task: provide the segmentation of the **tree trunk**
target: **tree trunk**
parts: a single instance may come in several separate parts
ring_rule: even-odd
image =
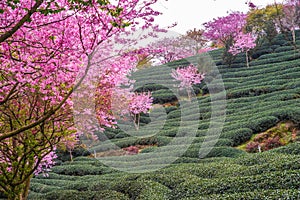
[[[20,199],[25,200],[26,200],[28,196],[29,192],[30,185],[31,177],[30,177],[25,181],[23,190],[22,194],[22,198]]]
[[[11,188],[11,194],[8,194],[8,200],[27,200],[29,192],[31,176],[21,185],[17,186],[13,188]]]
[[[188,100],[191,101],[191,91],[188,87],[187,92],[188,96]]]
[[[247,68],[249,68],[248,53],[248,51],[246,51],[246,60]]]
[[[70,160],[72,163],[73,161],[73,159],[72,150],[69,150]]]
[[[134,114],[134,125],[136,130],[138,131],[139,129],[139,114]]]
[[[296,41],[295,28],[293,28],[292,30],[292,34],[293,44],[296,48]]]

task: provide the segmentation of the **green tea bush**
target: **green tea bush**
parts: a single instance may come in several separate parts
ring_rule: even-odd
[[[296,143],[291,143],[285,146],[281,147],[271,150],[271,152],[278,153],[290,154],[295,155],[300,155],[300,142],[294,142]]]
[[[282,189],[277,189],[275,190],[257,190],[249,192],[232,193],[218,194],[206,196],[202,196],[204,195],[188,198],[184,198],[181,200],[213,200],[217,199],[224,200],[241,199],[248,200],[270,200],[287,199],[296,200],[300,198],[300,192],[299,190],[291,189],[286,190]]]
[[[262,49],[259,49],[252,53],[252,58],[255,59],[256,59],[261,56],[265,54],[268,54],[273,52],[273,49],[271,48],[266,48]]]
[[[164,200],[162,199],[167,199],[167,195],[170,191],[171,190],[167,187],[157,182],[149,180],[142,179],[138,179],[134,181],[131,181],[127,184],[126,193],[129,194],[130,198],[133,199],[142,199],[140,200],[148,199],[150,200],[155,199],[159,199]]]
[[[242,155],[246,153],[245,152],[241,150],[236,149],[231,147],[213,147],[205,157],[207,158],[212,157],[237,157]],[[199,153],[201,153],[201,151],[205,152],[206,150],[207,149],[194,148],[189,148],[184,154],[183,156],[188,157],[197,158],[199,157]]]
[[[114,139],[123,138],[130,137],[130,135],[128,135],[128,134],[124,132],[122,132],[118,133],[117,135],[115,135]]]
[[[280,46],[282,47],[278,47],[277,50],[276,48],[274,52],[278,53],[279,52],[283,52],[290,51],[294,50],[294,47],[290,46]]]
[[[70,153],[70,152],[65,150],[59,149],[56,150],[57,159],[58,161],[56,162],[60,162],[63,161],[61,162],[69,161],[71,160]],[[71,152],[73,158],[81,156],[86,156],[90,155],[90,152],[86,149],[80,146],[76,146]]]
[[[253,131],[253,133],[258,133],[267,130],[267,129],[272,127],[276,125],[279,121],[279,119],[273,116],[268,116],[264,117],[256,119],[249,119],[247,125],[245,126]]]
[[[299,173],[296,171],[286,171],[282,172],[265,173],[261,175],[240,177],[227,177],[214,179],[194,180],[190,181],[188,180],[180,184],[173,190],[172,195],[172,199],[180,199],[184,197],[189,197],[205,195],[212,194],[235,193],[244,192],[249,192],[255,190],[265,190],[288,189],[300,189],[296,186],[299,179]]]
[[[82,192],[74,190],[59,190],[55,191],[49,192],[44,195],[43,196],[44,199],[49,200],[64,200],[68,199],[77,200],[101,200],[105,199],[124,200],[129,200],[129,198],[125,195],[119,192],[114,191],[110,190],[104,191],[82,191]]]
[[[96,166],[88,165],[83,165],[77,164],[79,165],[67,165],[57,166],[51,170],[53,171],[53,172],[58,174],[75,176],[92,175],[97,175],[107,173],[110,171],[107,167]]]
[[[239,145],[249,140],[251,137],[253,133],[251,129],[247,128],[240,128],[242,129],[233,130],[228,132],[222,133],[221,137],[223,138],[230,139],[232,141],[232,145],[235,146]]]
[[[178,109],[176,106],[171,106],[167,107],[163,107],[165,108],[167,114],[169,114],[169,113]]]
[[[52,185],[47,185],[39,183],[34,183],[33,181],[30,185],[30,190],[35,192],[44,193],[45,193],[56,190],[61,190],[61,187],[56,186]]]

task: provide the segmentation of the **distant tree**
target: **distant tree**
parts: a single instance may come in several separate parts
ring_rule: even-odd
[[[201,83],[201,82],[204,78],[205,75],[200,73],[196,67],[192,65],[190,65],[188,66],[183,68],[179,67],[175,70],[172,71],[172,74],[171,74],[174,79],[180,82],[178,86],[180,90],[186,89],[188,94],[188,97],[190,100],[191,96],[191,91],[192,85]]]
[[[191,39],[197,42],[196,43],[196,44],[194,48],[195,48],[196,52],[200,52],[198,51],[202,49],[205,47],[206,47],[208,41],[207,40],[206,38],[205,40],[204,34],[204,30],[198,29],[198,30],[195,28],[192,30],[187,31],[185,35],[182,37],[188,37],[186,38]]]
[[[259,9],[257,8],[252,9],[248,12],[246,20],[247,22],[245,27],[245,31],[250,32],[256,35],[258,39],[263,38],[265,38],[271,43],[274,37],[278,34],[280,27],[278,21],[283,15],[283,9],[282,11],[283,5],[281,4],[276,4],[272,5],[269,5],[264,8]]]
[[[233,60],[234,59],[232,55],[229,51],[230,47],[234,44],[235,39],[238,33],[241,32],[244,27],[246,23],[246,14],[244,14],[240,12],[233,12],[228,15],[229,16],[221,17],[220,17],[209,22],[203,24],[205,28],[205,31],[204,36],[209,40],[213,42],[218,45],[219,44],[220,44],[225,47],[225,49],[223,55],[223,60],[230,66]]]
[[[289,32],[291,32],[292,38],[292,43],[296,48],[296,39],[295,30],[300,28],[300,1],[298,0],[288,0],[283,4],[282,9],[283,14],[278,20],[278,22],[280,26],[281,31],[285,34],[286,34]],[[278,10],[278,5],[277,8]]]
[[[178,37],[167,37],[159,40],[151,44],[147,47],[149,50],[149,56],[159,64],[162,64],[181,59],[191,56],[196,55],[197,53],[197,46],[198,46],[197,42],[193,39],[181,36],[176,36]]]
[[[153,99],[150,92],[146,93],[133,93],[129,100],[128,109],[133,119],[135,126],[136,130],[140,129],[139,128],[140,121],[140,117],[141,113],[145,113],[146,114],[152,107]]]
[[[248,54],[249,50],[254,48],[256,46],[255,39],[251,33],[244,34],[243,32],[240,32],[237,36],[233,46],[231,46],[229,52],[235,55],[239,53],[244,52],[246,53],[246,64],[248,68],[249,66],[249,61]]]

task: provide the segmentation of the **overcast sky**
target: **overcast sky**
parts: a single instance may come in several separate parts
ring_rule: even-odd
[[[183,34],[188,30],[195,28],[200,29],[202,24],[215,18],[222,16],[226,16],[228,11],[241,11],[245,13],[249,10],[247,5],[244,3],[248,0],[166,0],[160,0],[154,8],[163,13],[163,15],[157,17],[156,21],[161,27],[165,27],[169,26],[177,21],[177,26],[170,30]],[[274,0],[252,0],[252,2],[259,7],[264,7],[265,5],[274,3]],[[281,2],[280,0],[276,0],[276,2]]]

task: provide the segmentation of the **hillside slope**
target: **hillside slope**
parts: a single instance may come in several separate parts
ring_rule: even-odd
[[[95,159],[86,157],[78,157],[72,162],[66,162],[53,168],[48,177],[39,176],[33,179],[31,185],[30,199],[178,199],[300,199],[300,143],[296,142],[283,147],[265,152],[253,154],[246,153],[235,147],[251,139],[253,135],[267,130],[280,122],[291,121],[299,126],[300,122],[300,52],[292,48],[283,36],[279,35],[274,41],[272,45],[264,45],[255,52],[249,68],[245,66],[243,54],[238,56],[231,68],[222,64],[220,50],[214,51],[210,53],[215,62],[224,82],[216,81],[216,71],[210,71],[206,76],[206,83],[201,84],[194,87],[196,93],[203,93],[197,96],[199,113],[195,112],[195,106],[186,106],[183,112],[183,100],[176,105],[177,98],[168,88],[159,86],[160,82],[166,82],[168,74],[156,73],[155,69],[150,73],[137,73],[137,77],[149,76],[157,82],[139,88],[139,91],[152,90],[155,102],[161,104],[170,103],[174,105],[166,107],[167,119],[162,128],[154,135],[150,135],[157,124],[151,124],[148,116],[142,117],[142,123],[149,127],[142,133],[147,137],[133,137],[118,129],[108,129],[103,133],[99,133],[99,138],[104,139],[98,144],[91,148],[91,152],[104,152],[111,148],[121,148],[137,145],[154,145],[142,150],[139,154],[130,156],[116,156],[107,159],[105,164],[126,170],[135,171],[149,171],[145,173],[125,173],[106,166]],[[215,92],[216,97],[220,94],[223,82],[226,90],[226,117],[219,140],[207,130],[215,130],[223,121],[218,119],[224,117],[222,110],[217,113],[219,104],[221,110],[224,106],[224,100],[215,98],[213,105],[211,90]],[[199,149],[209,143],[215,144],[213,148],[204,159],[199,159]],[[172,68],[189,64],[186,59],[166,64]],[[184,151],[187,134],[192,144]],[[152,172],[150,170],[166,166],[165,168]],[[298,44],[300,44],[300,35],[298,31]],[[197,124],[195,133],[190,135],[189,131],[193,132]],[[183,153],[179,160],[176,156]],[[214,121],[210,123],[213,115]],[[112,147],[111,141],[116,145]],[[103,141],[106,137],[110,140]],[[156,116],[159,122],[160,116]]]

